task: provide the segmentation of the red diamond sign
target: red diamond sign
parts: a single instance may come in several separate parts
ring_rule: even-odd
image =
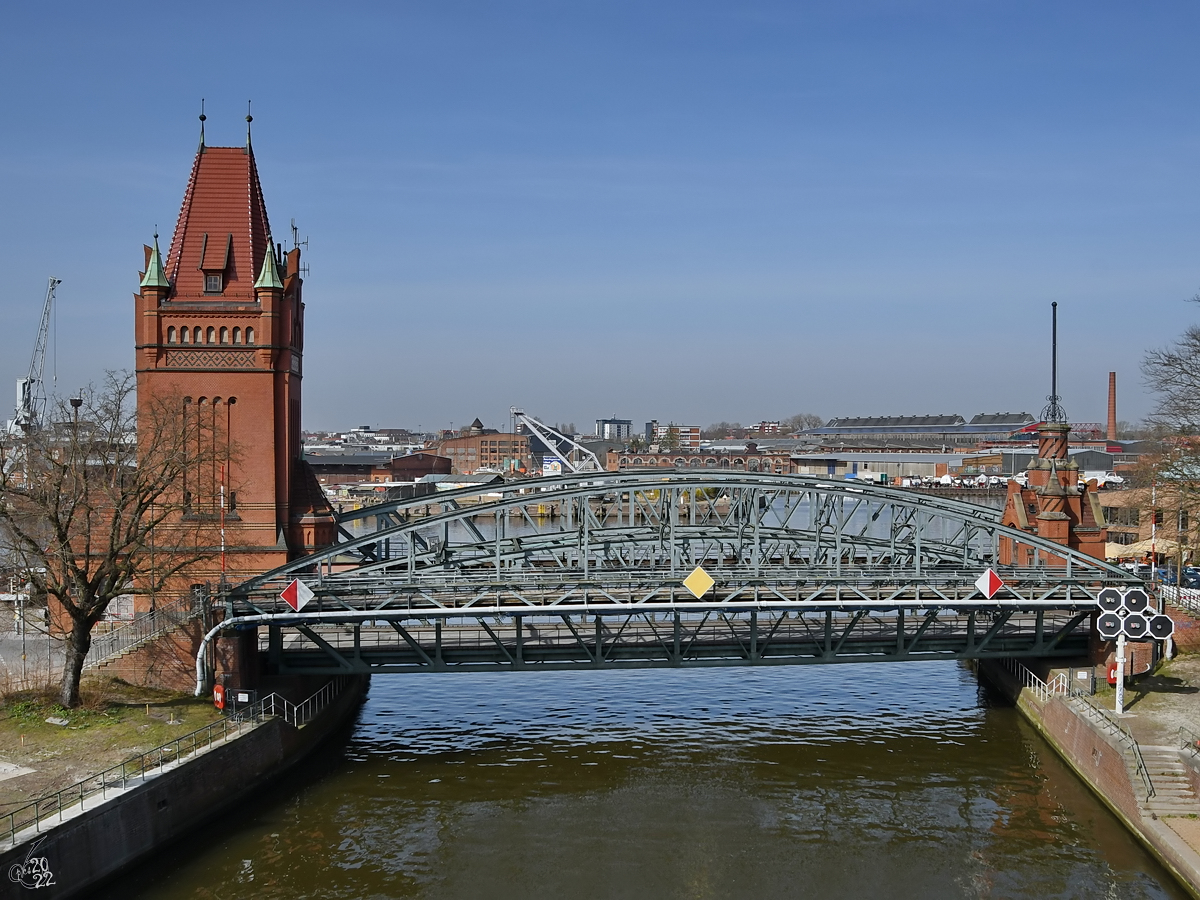
[[[987,599],[991,599],[999,590],[1005,584],[994,571],[989,568],[975,581],[975,586]]]
[[[312,590],[298,579],[294,579],[279,595],[294,610],[298,612],[315,596]]]

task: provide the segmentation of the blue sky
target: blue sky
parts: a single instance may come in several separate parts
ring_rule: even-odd
[[[27,365],[47,275],[62,277],[57,332],[57,381],[64,392],[132,362],[132,298],[142,251],[156,224],[168,241],[196,145],[200,97],[206,98],[210,144],[242,143],[246,98],[254,98],[254,145],[277,240],[293,216],[308,237],[306,427],[504,423],[509,405],[580,426],[605,415],[700,424],[814,412],[827,416],[1026,410],[1037,414],[1048,391],[1049,302],[1061,304],[1061,395],[1073,421],[1103,420],[1108,370],[1119,371],[1121,419],[1139,420],[1151,407],[1137,368],[1145,349],[1168,342],[1200,314],[1187,300],[1200,289],[1196,52],[1200,11],[1194,4],[934,2],[541,2],[441,3],[338,4],[9,4],[0,37],[0,403]]]

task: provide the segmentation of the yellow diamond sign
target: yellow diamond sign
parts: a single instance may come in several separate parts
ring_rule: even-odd
[[[702,567],[697,566],[682,583],[685,588],[697,599],[702,598],[714,585],[714,580]]]

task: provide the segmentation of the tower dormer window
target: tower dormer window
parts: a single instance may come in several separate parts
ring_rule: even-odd
[[[199,269],[204,273],[205,294],[221,294],[224,288],[224,275],[228,272],[231,260],[233,247],[233,235],[229,232],[223,241],[214,235],[211,240],[209,233],[204,233],[202,239]]]

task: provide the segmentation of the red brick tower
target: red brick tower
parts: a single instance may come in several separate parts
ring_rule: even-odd
[[[1080,483],[1078,465],[1068,457],[1068,437],[1071,426],[1064,422],[1045,422],[1040,426],[1038,455],[1027,469],[1027,486],[1023,487],[1016,481],[1009,482],[1002,523],[1101,559],[1105,556],[1106,530],[1095,483]],[[999,547],[1001,565],[1032,566],[1032,554],[1029,547],[1015,546],[1012,541],[1002,538]],[[1065,565],[1061,557],[1043,561],[1051,565]]]
[[[1023,487],[1016,481],[1009,481],[1006,503],[1001,520],[1003,524],[1104,560],[1107,533],[1095,482],[1080,483],[1078,465],[1069,458],[1069,435],[1071,430],[1057,392],[1057,303],[1052,303],[1051,391],[1039,430],[1038,455],[1027,468],[1027,484]],[[999,548],[999,562],[1003,565],[1029,566],[1034,564],[1032,549],[1001,537]],[[1045,565],[1066,565],[1062,556],[1041,560]]]
[[[315,547],[330,543],[334,535],[332,512],[301,453],[301,397],[304,311],[299,247],[286,252],[274,245],[248,130],[245,147],[206,147],[202,133],[165,264],[157,243],[146,249],[146,268],[135,301],[138,405],[155,396],[181,397],[187,412],[214,424],[231,449],[225,475],[214,465],[181,486],[197,516],[219,513],[222,478],[226,493],[226,531],[230,535],[227,571],[231,582],[265,571]],[[195,576],[214,578],[220,567],[214,562]]]

